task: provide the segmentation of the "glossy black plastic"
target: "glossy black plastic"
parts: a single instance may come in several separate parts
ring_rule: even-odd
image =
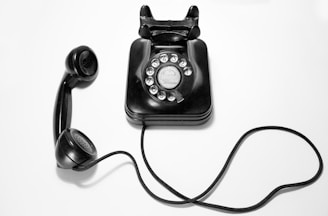
[[[92,161],[94,161],[97,157],[97,152],[95,147],[91,140],[87,136],[81,132],[75,129],[67,128],[62,132],[57,141],[56,146],[55,153],[57,161],[58,167],[66,169],[70,169],[74,167],[81,166],[85,165]]]
[[[98,64],[96,56],[90,48],[86,46],[81,46],[77,48],[72,50],[67,57],[65,62],[66,64],[66,71],[59,87],[57,95],[55,104],[54,119],[54,139],[56,143],[56,141],[60,135],[65,129],[70,127],[72,114],[72,99],[71,92],[72,88],[77,87],[81,88],[86,87],[92,83],[96,79],[98,72]]]
[[[197,6],[191,6],[184,20],[172,20],[160,21],[154,19],[149,6],[143,5],[140,11],[140,23],[139,34],[142,38],[149,39],[155,42],[162,43],[171,43],[178,42],[184,40],[189,40],[196,39],[200,34],[200,30],[198,26],[198,20],[199,12]]]
[[[150,30],[150,37],[147,38],[144,33],[141,33],[142,38],[135,40],[131,46],[128,73],[125,109],[129,121],[134,124],[155,125],[197,125],[205,123],[210,117],[212,112],[212,108],[210,86],[207,49],[206,45],[202,40],[183,36],[178,40],[173,40],[171,36],[180,32],[190,29],[198,24],[198,9],[194,6],[190,9],[185,20],[181,21],[154,21],[152,15],[148,6],[143,6],[140,13],[141,19],[141,32],[146,22]],[[190,88],[189,92],[183,95],[183,101],[177,103],[173,103],[157,100],[150,94],[145,86],[145,71],[147,66],[152,59],[160,53],[166,53],[168,52],[175,53],[184,57],[191,63],[193,71],[193,76],[189,79],[188,84]],[[154,37],[154,34],[164,36],[162,37]],[[179,85],[186,85],[186,82]]]
[[[54,114],[54,123],[53,128],[56,152],[57,163],[59,167],[69,169],[80,165],[84,165],[91,161],[95,160],[97,156],[97,152],[93,144],[89,138],[81,132],[75,129],[70,128],[72,115],[72,97],[71,92],[74,87],[85,87],[91,84],[97,76],[98,62],[95,54],[88,46],[80,46],[70,52],[66,59],[66,71],[60,85],[56,98]]]

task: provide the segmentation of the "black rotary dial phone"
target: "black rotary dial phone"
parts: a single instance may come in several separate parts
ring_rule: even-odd
[[[266,126],[254,128],[243,134],[234,146],[221,169],[211,184],[201,193],[194,197],[188,197],[171,186],[158,176],[149,163],[146,156],[144,142],[145,131],[148,125],[196,125],[204,123],[211,117],[212,109],[207,52],[206,44],[198,38],[200,31],[198,24],[198,8],[192,5],[183,21],[158,21],[154,19],[148,6],[142,6],[140,13],[140,24],[139,35],[142,37],[134,41],[131,47],[128,74],[125,110],[129,121],[135,124],[142,124],[141,138],[140,145],[143,160],[148,170],[155,180],[181,200],[169,200],[154,193],[143,180],[136,160],[133,155],[126,151],[122,150],[113,151],[98,158],[96,148],[92,141],[82,132],[71,127],[72,109],[72,90],[76,87],[87,87],[96,79],[98,72],[98,63],[95,53],[88,46],[81,46],[72,50],[66,58],[66,70],[58,91],[55,105],[54,118],[54,128],[55,152],[58,167],[78,171],[84,171],[94,166],[105,159],[117,155],[124,155],[131,160],[135,168],[138,179],[147,193],[156,200],[172,205],[178,205],[193,204],[223,211],[236,212],[248,212],[262,207],[280,191],[284,189],[296,188],[309,185],[319,178],[323,170],[323,163],[320,153],[310,139],[301,133],[289,128],[278,126]],[[273,189],[270,193],[257,203],[246,207],[233,207],[207,202],[206,197],[212,192],[223,177],[239,147],[249,136],[265,130],[278,130],[294,134],[305,141],[315,153],[319,162],[319,167],[317,171],[311,178],[299,182],[281,185]]]
[[[140,24],[139,35],[142,37],[134,41],[131,47],[128,72],[127,89],[125,110],[129,121],[135,124],[156,125],[196,125],[204,123],[210,118],[212,109],[208,63],[207,48],[205,43],[197,37],[201,34],[198,25],[198,8],[195,6],[190,7],[185,19],[180,21],[159,21],[154,19],[148,6],[142,6],[140,13]]]

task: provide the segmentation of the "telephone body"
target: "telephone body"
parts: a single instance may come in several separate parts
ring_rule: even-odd
[[[197,125],[205,123],[211,116],[212,108],[208,62],[207,47],[204,41],[197,38],[200,34],[200,30],[198,26],[198,9],[195,5],[190,8],[185,19],[180,21],[158,21],[154,19],[148,6],[142,6],[140,13],[140,22],[139,35],[142,37],[136,40],[131,44],[128,72],[127,87],[125,109],[128,121],[134,124],[153,125]]]

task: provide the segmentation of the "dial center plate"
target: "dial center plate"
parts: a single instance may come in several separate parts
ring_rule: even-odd
[[[164,66],[158,71],[157,78],[158,83],[163,87],[167,89],[172,89],[174,88],[180,83],[181,79],[181,75],[179,70],[174,66]]]

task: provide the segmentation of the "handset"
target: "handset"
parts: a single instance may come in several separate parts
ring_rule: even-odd
[[[97,59],[93,51],[89,47],[85,46],[79,46],[71,51],[67,57],[65,62],[66,66],[66,70],[64,74],[63,78],[60,84],[56,98],[54,114],[54,140],[56,141],[61,133],[67,128],[69,128],[71,124],[72,112],[72,100],[71,91],[74,87],[78,87],[83,88],[91,84],[95,79],[97,77],[98,71],[97,72],[98,66]]]
[[[95,147],[90,139],[85,134],[78,130],[70,127],[71,125],[72,111],[72,97],[71,92],[73,88],[78,87],[82,88],[90,85],[95,79],[98,73],[98,64],[96,56],[90,48],[86,46],[81,46],[72,50],[66,58],[66,70],[63,78],[60,84],[56,99],[55,105],[53,127],[55,146],[55,153],[58,167],[67,169],[76,168],[87,165],[89,166],[93,164],[92,162],[96,160],[97,156],[97,152]]]

